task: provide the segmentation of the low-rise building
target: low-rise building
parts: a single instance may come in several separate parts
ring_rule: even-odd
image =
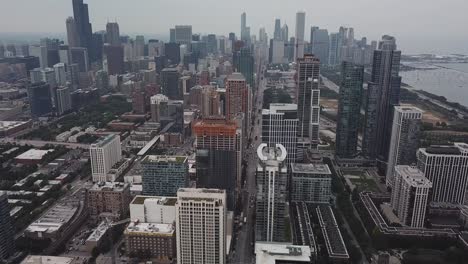
[[[93,248],[100,247],[102,242],[107,239],[110,233],[109,231],[112,229],[112,224],[108,221],[102,221],[98,226],[90,235],[86,240],[85,243],[85,247],[88,252],[92,252]]]
[[[130,199],[131,199],[130,192],[130,188],[129,184],[117,182],[103,182],[95,184],[91,189],[89,189],[87,194],[88,206],[91,220],[97,222],[100,220],[108,219],[112,221],[118,221],[128,216]]]
[[[136,221],[129,224],[124,233],[125,237],[127,251],[130,256],[142,256],[142,255],[157,259],[159,263],[171,263],[176,257],[176,233],[174,224],[146,223],[141,223]]]
[[[288,243],[264,242],[255,242],[255,250],[256,262],[254,263],[261,264],[267,264],[290,263],[311,263],[311,249],[307,246],[299,246]]]
[[[31,127],[32,121],[30,120],[28,121],[0,121],[0,137],[7,137],[30,127]]]
[[[34,255],[29,255],[20,263],[23,264],[80,264],[85,263],[85,258],[64,257],[54,256]]]
[[[14,160],[18,163],[30,165],[40,163],[45,155],[50,152],[51,152],[55,151],[53,149],[45,150],[33,149],[31,149],[19,155]]]
[[[38,219],[32,223],[26,228],[25,233],[26,237],[34,239],[46,239],[48,238],[53,240],[57,239],[62,236],[67,227],[70,223],[79,210],[78,204],[72,204],[69,203],[65,204],[60,204],[56,205],[50,209]]]

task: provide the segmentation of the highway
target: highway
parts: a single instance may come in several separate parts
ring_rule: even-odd
[[[257,162],[256,150],[261,141],[261,115],[257,110],[262,109],[263,99],[263,95],[266,85],[266,80],[263,75],[265,68],[261,63],[257,75],[258,87],[253,99],[252,116],[254,125],[251,128],[250,136],[252,147],[248,146],[244,156],[247,161],[246,178],[246,182],[242,189],[242,194],[243,215],[247,217],[247,221],[241,228],[237,236],[237,240],[233,242],[235,246],[233,251],[229,259],[228,263],[235,264],[246,264],[255,263],[254,252],[255,236],[255,203],[256,189],[255,174]]]

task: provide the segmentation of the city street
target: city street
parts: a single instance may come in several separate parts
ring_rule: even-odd
[[[255,213],[255,201],[256,191],[255,172],[257,164],[257,159],[256,150],[261,141],[261,114],[258,113],[258,109],[262,109],[263,99],[263,95],[266,85],[266,81],[263,74],[265,67],[261,64],[257,73],[259,85],[254,98],[252,112],[254,117],[252,118],[254,124],[250,133],[251,143],[252,146],[248,146],[244,156],[247,161],[246,178],[246,183],[242,190],[243,211],[243,215],[246,216],[247,221],[241,228],[237,237],[237,240],[233,242],[235,246],[232,254],[229,263],[234,264],[249,264],[255,262],[254,255],[254,246],[255,240],[254,236],[255,228],[255,221],[254,217]]]

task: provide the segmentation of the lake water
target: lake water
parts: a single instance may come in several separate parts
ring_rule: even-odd
[[[405,71],[400,73],[403,82],[408,84],[417,89],[423,90],[434,94],[446,97],[450,101],[457,102],[466,106],[468,106],[468,63],[440,63],[436,64],[416,63],[404,63],[407,65],[419,68],[421,70]],[[429,69],[423,70],[423,68],[428,68],[428,67],[436,69]]]

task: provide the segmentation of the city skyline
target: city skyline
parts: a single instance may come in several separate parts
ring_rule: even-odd
[[[459,0],[453,1],[449,4],[439,3],[424,6],[421,0],[412,1],[411,4],[398,0],[372,7],[366,16],[356,16],[358,10],[368,10],[372,3],[368,0],[350,4],[341,0],[329,1],[317,4],[301,0],[295,5],[282,5],[278,2],[268,3],[268,12],[258,12],[266,4],[261,1],[254,4],[243,0],[239,3],[219,5],[217,14],[201,16],[191,11],[199,4],[184,0],[175,3],[169,2],[154,3],[146,0],[142,1],[135,7],[124,1],[112,1],[112,12],[108,10],[109,1],[89,2],[90,21],[93,25],[93,31],[105,30],[106,23],[116,21],[120,25],[122,33],[131,35],[142,34],[149,36],[156,36],[169,39],[169,29],[178,24],[191,24],[195,33],[212,33],[226,35],[230,32],[235,32],[240,38],[240,13],[247,12],[247,26],[251,26],[251,34],[258,35],[259,28],[265,27],[269,37],[273,37],[276,17],[281,19],[281,24],[287,24],[291,33],[295,32],[295,16],[298,11],[306,11],[305,32],[307,37],[311,26],[318,26],[334,32],[342,25],[357,28],[356,37],[366,36],[370,39],[379,39],[384,32],[393,35],[399,40],[400,48],[404,53],[436,53],[441,54],[468,53],[468,47],[462,44],[468,42],[468,37],[458,33],[463,31],[463,25],[468,22],[462,11],[468,9],[468,3]],[[19,21],[15,12],[2,14],[0,18],[0,39],[6,42],[19,36],[45,32],[50,36],[65,35],[66,29],[65,21],[67,17],[73,15],[72,6],[68,1],[49,0],[37,2],[7,0],[4,4],[12,9],[28,6],[28,10],[24,10]],[[56,15],[45,20],[40,17],[53,6]],[[212,0],[205,0],[206,5],[217,4]],[[411,19],[411,24],[407,24],[407,19]],[[14,19],[15,27],[10,26]],[[138,13],[138,19],[134,18]],[[452,26],[447,28],[447,24]]]

